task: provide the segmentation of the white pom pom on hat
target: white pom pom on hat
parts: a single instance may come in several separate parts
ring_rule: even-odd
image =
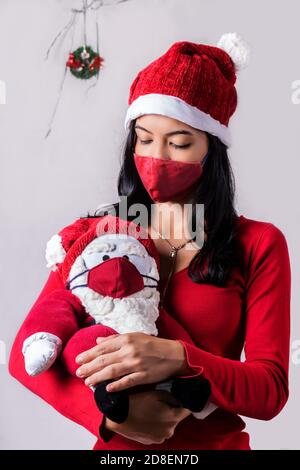
[[[235,32],[229,33],[224,33],[218,42],[217,46],[227,52],[231,58],[235,66],[236,71],[243,69],[248,66],[250,59],[250,49],[249,45],[239,34]]]
[[[62,237],[58,234],[54,234],[48,241],[46,245],[46,251],[45,256],[47,263],[47,267],[54,271],[58,270],[57,269],[57,265],[58,263],[62,263],[65,257],[66,253],[62,243]]]

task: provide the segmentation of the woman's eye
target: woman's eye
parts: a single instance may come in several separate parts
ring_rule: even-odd
[[[189,144],[181,145],[177,145],[173,143],[170,143],[170,145],[171,145],[176,149],[185,149],[191,146],[190,142]],[[139,139],[139,140],[142,145],[146,145],[152,142],[151,140],[143,140]]]
[[[110,260],[110,256],[108,255],[104,255],[102,259],[104,261],[108,260],[109,258]]]
[[[172,144],[170,144],[174,146],[174,148],[179,149],[183,149],[187,148],[191,146],[191,144],[180,145]]]

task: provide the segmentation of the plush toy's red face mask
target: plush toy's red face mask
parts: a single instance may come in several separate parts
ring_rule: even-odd
[[[133,294],[143,289],[144,287],[144,282],[140,273],[134,265],[125,257],[116,257],[103,262],[101,264],[94,267],[89,271],[87,281],[88,287],[97,292],[103,296],[109,296],[113,298],[122,298]]]
[[[207,154],[201,163],[184,162],[151,157],[152,156],[141,156],[135,153],[134,154],[134,159],[136,167],[142,182],[153,201],[160,202],[164,202],[185,193],[201,176],[203,169],[203,165],[207,157]]]
[[[149,276],[143,275],[137,269],[134,264],[130,262],[128,258],[123,256],[124,257],[117,257],[106,260],[90,269],[86,270],[69,280],[67,286],[71,290],[81,287],[88,287],[103,296],[108,296],[114,298],[120,298],[129,296],[144,289],[144,282],[143,277],[151,278],[156,284],[147,287],[157,287],[157,280]],[[74,287],[70,287],[71,283],[77,278],[85,273],[88,272],[87,279],[87,284],[74,285]]]

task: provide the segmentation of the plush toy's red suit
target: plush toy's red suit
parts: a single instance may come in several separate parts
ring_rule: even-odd
[[[157,321],[160,321],[160,330],[164,328],[169,339],[183,338],[192,343],[191,339],[182,326],[159,305],[159,256],[154,243],[147,232],[142,227],[109,214],[98,218],[80,219],[51,238],[47,245],[46,255],[48,266],[55,270],[59,269],[67,289],[55,290],[34,306],[24,323],[23,329],[24,341],[22,350],[28,374],[34,376],[49,369],[62,350],[61,358],[70,372],[74,375],[79,365],[75,362],[76,355],[95,346],[97,337],[107,336],[118,333],[139,332],[152,335],[158,335]],[[181,405],[199,413],[207,402],[210,392],[209,382],[202,378],[194,377],[174,378],[169,382],[157,384],[157,388],[169,388]],[[107,380],[93,387],[96,402],[100,410],[107,416],[117,422],[123,422],[128,416],[128,391],[106,392]]]

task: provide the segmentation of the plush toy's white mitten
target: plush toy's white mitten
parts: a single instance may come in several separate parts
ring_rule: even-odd
[[[31,376],[35,376],[49,369],[55,361],[62,347],[62,341],[55,335],[44,332],[39,332],[30,336],[24,341],[22,351],[25,361],[25,368],[27,373]]]

